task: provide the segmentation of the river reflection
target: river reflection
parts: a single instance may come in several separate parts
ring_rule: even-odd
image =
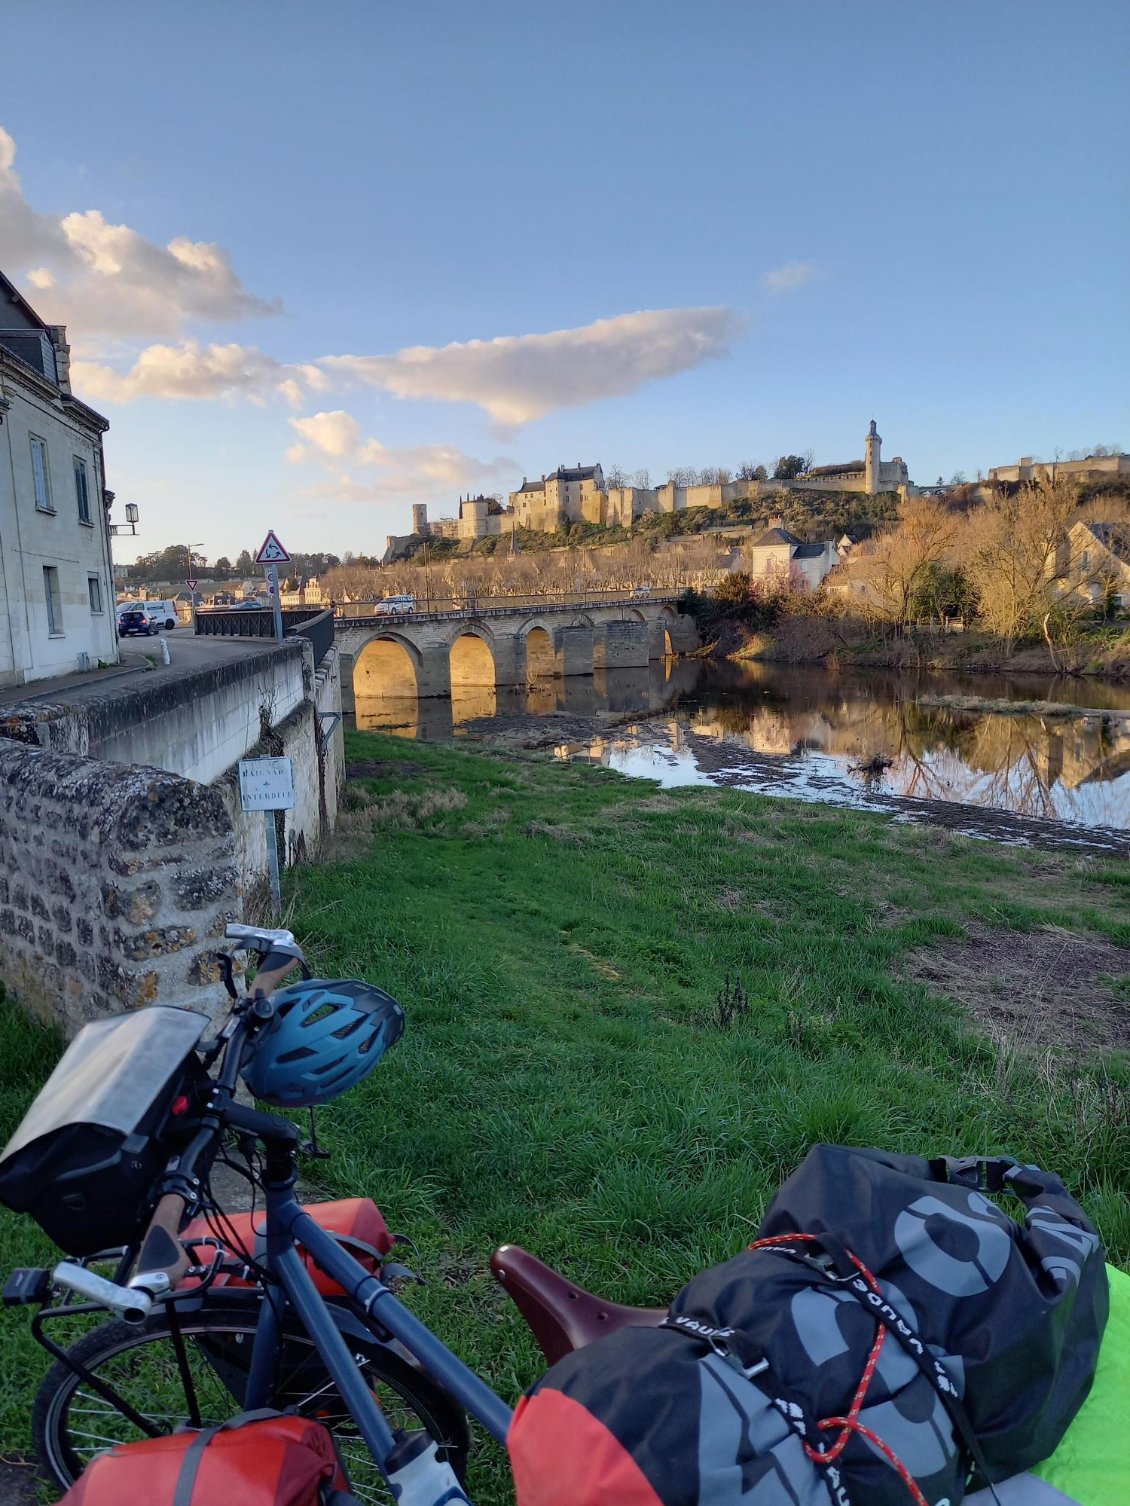
[[[451,736],[473,721],[480,732],[515,715],[600,718],[590,730],[565,727],[557,756],[593,762],[669,784],[717,782],[807,798],[866,805],[875,797],[909,796],[1062,820],[1089,826],[1130,827],[1130,688],[1095,682],[931,675],[912,678],[884,673],[833,674],[810,668],[669,661],[642,669],[543,682],[523,692],[465,691],[449,701],[358,702],[357,724],[426,739]],[[920,697],[943,695],[1069,703],[1095,709],[1071,720],[967,711],[921,704]]]

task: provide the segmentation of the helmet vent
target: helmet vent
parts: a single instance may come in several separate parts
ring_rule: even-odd
[[[288,1063],[307,1058],[316,1054],[312,1047],[305,1046],[300,1046],[280,1054],[277,1059],[281,1063]]]
[[[305,1016],[302,1022],[303,1027],[309,1027],[327,1018],[336,1012],[336,1006],[328,1001],[320,1005],[309,1014]]]

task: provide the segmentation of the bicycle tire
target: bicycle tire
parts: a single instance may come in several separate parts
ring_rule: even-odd
[[[149,1422],[168,1433],[179,1427],[220,1423],[243,1409],[240,1381],[245,1381],[256,1323],[256,1308],[246,1303],[212,1301],[182,1315],[154,1314],[141,1327],[114,1320],[81,1337],[67,1352]],[[37,1390],[32,1419],[34,1445],[43,1473],[66,1490],[97,1451],[146,1436],[143,1431],[62,1361],[57,1361]],[[314,1416],[332,1430],[357,1498],[368,1506],[386,1506],[391,1496],[305,1331],[289,1321],[284,1329],[273,1406]],[[465,1477],[470,1441],[465,1414],[455,1401],[407,1361],[375,1340],[345,1337],[392,1427],[424,1428],[441,1446],[460,1480]],[[176,1355],[173,1320],[179,1323],[196,1404],[195,1417]]]

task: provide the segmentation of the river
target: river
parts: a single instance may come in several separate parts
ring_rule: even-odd
[[[518,693],[466,688],[450,701],[358,701],[356,725],[416,737],[470,737],[552,749],[558,758],[587,761],[671,785],[720,784],[805,799],[913,814],[921,802],[1020,815],[1084,829],[1130,829],[1130,686],[1087,679],[937,675],[908,676],[879,671],[832,673],[821,668],[681,660],[652,664],[648,669],[542,682]],[[962,709],[936,699],[971,696],[981,701],[1057,703],[1081,708],[1074,716]]]

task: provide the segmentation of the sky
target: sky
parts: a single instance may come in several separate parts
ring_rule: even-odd
[[[0,92],[0,267],[46,320],[67,323],[76,393],[108,416],[107,465],[118,520],[127,501],[140,507],[140,534],[115,542],[119,560],[186,541],[210,558],[256,548],[271,527],[289,549],[381,553],[386,535],[409,531],[412,502],[451,517],[462,493],[505,492],[564,463],[646,468],[656,485],[676,466],[731,466],[812,449],[817,465],[860,458],[869,419],[921,485],[1018,459],[1129,442],[1128,193],[1130,9],[1122,0],[745,0],[475,1],[249,0],[141,7],[133,0],[6,0]]]

